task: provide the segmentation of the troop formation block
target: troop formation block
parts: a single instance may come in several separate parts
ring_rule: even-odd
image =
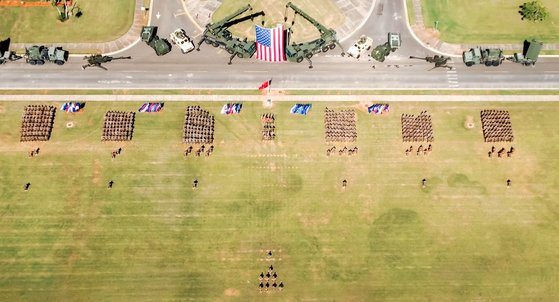
[[[486,142],[512,142],[514,139],[510,117],[509,111],[499,110],[482,110],[480,114],[481,118],[484,140]]]
[[[32,141],[48,141],[52,131],[56,108],[54,106],[40,105],[29,105],[25,107],[24,114],[22,118],[21,135],[20,140],[21,142]]]
[[[433,130],[431,117],[426,111],[422,111],[418,116],[407,114],[402,114],[401,118],[402,130],[402,138],[403,142],[433,142],[434,140]]]
[[[275,138],[275,118],[274,114],[268,113],[261,115],[262,126],[263,124],[262,135],[262,140],[274,140]]]
[[[214,116],[207,111],[200,108],[200,106],[188,106],[185,113],[185,122],[183,132],[183,142],[193,144],[209,144],[213,143],[214,137],[214,127],[215,121]]]
[[[324,122],[325,126],[325,136],[326,142],[355,142],[357,138],[356,121],[356,112],[352,109],[342,110],[338,112],[327,108],[325,110],[325,118]]]
[[[102,141],[128,141],[132,140],[133,130],[134,130],[135,114],[134,112],[112,111],[105,112],[104,121],[102,139]]]

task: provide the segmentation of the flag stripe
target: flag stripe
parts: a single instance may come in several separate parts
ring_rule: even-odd
[[[278,25],[277,27],[270,29],[260,27],[256,25],[256,50],[257,54],[256,58],[263,61],[274,62],[286,61],[284,46],[284,29],[283,25]]]

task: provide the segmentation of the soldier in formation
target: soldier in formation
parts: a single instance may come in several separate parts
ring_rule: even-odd
[[[426,111],[422,111],[417,117],[413,115],[406,114],[402,114],[401,118],[402,130],[402,138],[403,142],[433,142],[434,139],[431,116]]]
[[[499,110],[484,110],[480,112],[483,130],[484,142],[512,142],[514,139],[510,117],[509,111]]]
[[[52,130],[56,109],[54,106],[40,105],[27,105],[25,109],[22,121],[20,141],[22,142],[33,141],[49,141]]]
[[[339,112],[326,108],[325,111],[325,118],[324,122],[325,132],[325,140],[328,142],[355,142],[357,138],[356,123],[356,115],[354,110],[342,110]]]
[[[183,142],[186,143],[212,144],[214,139],[214,133],[215,119],[213,115],[209,114],[209,112],[200,108],[200,106],[188,106],[185,113],[185,123],[183,133]]]
[[[261,116],[261,121],[263,125],[262,134],[262,140],[274,140],[276,135],[275,134],[275,118],[274,114],[270,113],[266,113]]]
[[[104,120],[103,132],[102,137],[102,141],[128,141],[132,139],[133,132],[134,128],[135,117],[135,113],[133,112],[108,111],[105,115]]]

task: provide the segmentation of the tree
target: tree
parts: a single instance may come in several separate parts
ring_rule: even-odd
[[[527,2],[519,6],[520,10],[519,12],[522,16],[522,20],[526,19],[530,21],[536,22],[539,21],[543,21],[548,17],[548,13],[545,7],[538,1],[530,1],[532,2]]]

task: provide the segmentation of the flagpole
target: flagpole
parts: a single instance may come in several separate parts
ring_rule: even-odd
[[[269,81],[268,89],[269,87],[268,91],[268,95],[269,94],[271,90],[271,87],[272,77]]]

